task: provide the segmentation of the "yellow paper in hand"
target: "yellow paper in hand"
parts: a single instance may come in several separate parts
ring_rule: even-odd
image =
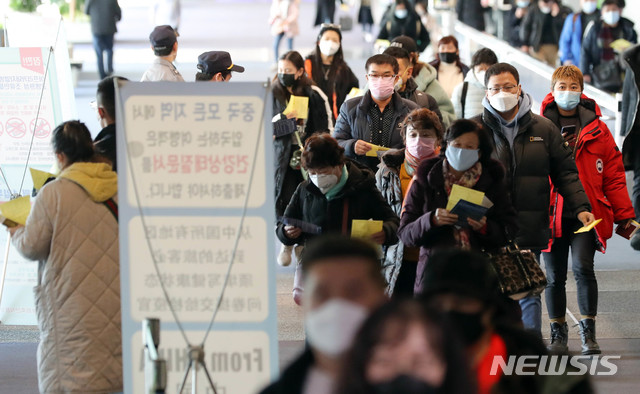
[[[0,205],[0,211],[4,217],[18,224],[25,225],[30,212],[31,207],[30,198],[29,196],[23,196],[9,201],[4,203]]]
[[[629,47],[633,45],[632,43],[626,40],[621,38],[614,41],[610,44],[611,48],[613,48],[615,51],[622,52],[629,48]]]
[[[383,221],[379,220],[358,220],[356,219],[352,221],[352,225],[351,236],[358,238],[370,238],[371,235],[383,231]]]
[[[364,93],[361,89],[354,87],[350,90],[350,91],[347,96],[347,99],[350,99],[356,97],[362,96]]]
[[[459,200],[465,200],[478,205],[483,205],[484,195],[486,195],[482,192],[454,184],[451,191],[446,209],[450,212]]]
[[[378,152],[381,151],[386,151],[390,150],[390,148],[376,145],[375,144],[371,144],[369,145],[373,148],[372,149],[366,152],[365,156],[372,157],[378,157]]]
[[[309,98],[301,96],[294,96],[292,95],[289,101],[287,106],[283,112],[285,116],[290,114],[293,111],[295,111],[297,119],[308,119],[308,108]]]
[[[587,226],[584,226],[579,229],[573,233],[575,234],[587,232],[591,230],[598,224],[602,221],[602,219],[598,219],[596,220]]]
[[[55,177],[55,175],[48,172],[43,171],[32,168],[30,168],[30,172],[32,177],[34,189],[36,190],[36,192],[40,190],[45,183],[47,179],[52,178],[50,177]]]

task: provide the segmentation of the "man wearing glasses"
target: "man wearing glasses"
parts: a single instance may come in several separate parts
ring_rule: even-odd
[[[596,219],[590,212],[590,205],[578,176],[576,165],[571,156],[571,150],[565,142],[557,126],[547,119],[531,112],[531,97],[521,90],[518,71],[508,63],[497,63],[487,70],[485,76],[486,95],[483,101],[484,113],[473,119],[482,124],[493,137],[494,147],[493,158],[501,161],[507,171],[512,203],[518,212],[518,220],[519,232],[514,236],[519,248],[533,250],[540,258],[540,251],[547,248],[550,236],[549,231],[550,179],[559,190],[568,208],[585,226]],[[541,335],[541,296],[520,299],[524,327]]]
[[[367,166],[375,172],[379,163],[376,145],[388,148],[404,148],[400,131],[401,125],[408,113],[418,107],[415,103],[402,98],[395,92],[394,87],[398,81],[399,66],[397,61],[393,56],[378,54],[369,58],[366,63],[367,78],[369,89],[362,97],[356,97],[343,103],[332,135],[345,150],[345,155]],[[377,154],[372,154],[372,150]]]

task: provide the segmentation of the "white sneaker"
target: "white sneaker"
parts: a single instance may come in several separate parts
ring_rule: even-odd
[[[373,42],[373,37],[372,33],[366,33],[365,32],[364,37],[365,42],[369,43]]]
[[[281,251],[280,252],[277,258],[277,261],[279,265],[285,267],[290,265],[292,261],[291,257],[293,249],[293,246],[282,245]]]

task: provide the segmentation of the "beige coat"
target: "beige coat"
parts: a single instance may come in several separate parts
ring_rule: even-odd
[[[299,34],[298,18],[299,14],[299,4],[300,0],[273,0],[270,13],[271,34],[275,36],[284,33],[288,37],[293,37]]]
[[[117,192],[117,177],[106,164],[76,163],[65,170],[58,179],[49,183],[40,190],[25,227],[18,229],[13,236],[13,244],[26,258],[39,261],[38,284],[34,289],[38,324],[41,332],[37,355],[39,387],[41,393],[108,393],[122,390],[122,365],[118,225],[114,216],[102,202]]]

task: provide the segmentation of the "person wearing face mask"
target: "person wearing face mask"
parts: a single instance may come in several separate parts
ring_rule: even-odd
[[[586,28],[590,23],[599,21],[601,17],[600,12],[597,7],[597,0],[580,0],[581,10],[582,11],[570,14],[566,17],[560,37],[559,48],[560,61],[562,65],[573,65],[580,66],[581,59],[582,41]]]
[[[408,36],[414,40],[420,52],[424,51],[430,42],[430,36],[428,31],[424,26],[411,1],[407,0],[395,0],[392,5],[384,16],[381,21],[380,30],[377,39],[382,40],[387,40],[391,41],[398,36]]]
[[[39,388],[41,393],[51,392],[102,393],[122,392],[123,385],[118,238],[117,203],[117,175],[108,164],[97,162],[91,134],[85,125],[78,121],[66,121],[52,131],[51,143],[60,172],[56,179],[41,188],[24,226],[9,227],[12,244],[26,259],[38,261],[38,285],[35,289],[35,305],[40,333],[37,362]]]
[[[346,359],[346,363],[350,367],[343,369],[336,394],[472,394],[476,393],[474,379],[469,368],[465,352],[459,337],[455,333],[446,317],[440,312],[415,299],[393,300],[374,311],[363,324]]]
[[[625,40],[633,44],[638,43],[638,37],[634,27],[634,23],[628,19],[621,16],[624,6],[623,0],[605,0],[601,7],[601,20],[593,22],[587,26],[582,47],[580,68],[587,83],[593,83],[595,87],[612,92],[618,92],[622,87],[622,74],[619,61],[620,55],[611,47],[611,43],[618,40]]]
[[[581,180],[593,209],[594,215],[603,220],[591,232],[574,234],[582,225],[568,210],[564,210],[563,201],[556,188],[552,188],[550,213],[552,237],[544,257],[548,283],[546,290],[546,303],[551,323],[551,343],[548,350],[557,353],[566,353],[568,349],[568,327],[565,319],[567,264],[569,248],[572,256],[572,269],[577,285],[577,297],[581,316],[580,331],[582,342],[582,354],[589,355],[602,353],[596,340],[595,323],[597,308],[598,289],[594,269],[594,255],[596,250],[605,253],[606,240],[612,236],[614,222],[626,228],[635,216],[627,188],[622,156],[606,124],[600,119],[601,113],[596,102],[581,93],[584,88],[582,74],[576,66],[564,66],[557,69],[552,76],[552,92],[547,95],[542,104],[541,114],[552,121],[563,131],[562,136],[572,150]]]
[[[455,87],[452,94],[452,100],[457,117],[468,119],[483,113],[482,101],[485,95],[484,75],[487,69],[498,62],[496,54],[490,48],[482,48],[473,55],[471,65],[471,71],[467,73],[464,82]]]
[[[435,253],[424,273],[424,303],[449,317],[452,327],[459,335],[466,349],[467,360],[474,375],[478,394],[535,393],[594,393],[587,376],[578,376],[577,369],[569,365],[566,369],[559,369],[558,375],[537,373],[546,363],[546,358],[540,358],[539,364],[534,356],[545,356],[547,352],[541,339],[517,326],[512,307],[513,301],[501,294],[496,274],[485,256],[476,252],[452,249]],[[523,365],[523,374],[515,373],[505,374],[503,369],[491,370],[497,357],[508,361],[511,356],[519,360],[523,355],[533,362]]]
[[[523,93],[519,81],[519,74],[516,68],[506,63],[497,63],[489,68],[485,73],[486,96],[483,103],[485,109],[483,114],[473,119],[482,124],[492,137],[491,141],[494,146],[494,156],[506,169],[509,196],[518,214],[518,233],[513,233],[520,248],[532,250],[539,258],[541,250],[547,247],[550,236],[549,227],[550,179],[564,198],[569,212],[585,226],[595,221],[594,215],[590,212],[591,206],[580,181],[575,163],[571,156],[572,151],[564,142],[557,126],[547,119],[531,112],[531,96]],[[541,300],[539,295],[520,300],[524,327],[541,335]]]
[[[442,115],[443,125],[445,129],[456,119],[452,103],[446,92],[442,87],[437,78],[437,70],[432,66],[419,60],[420,53],[414,40],[407,36],[398,36],[391,42],[390,47],[398,47],[408,52],[410,61],[408,66],[412,67],[412,77],[417,86],[417,90],[426,93],[434,98]]]
[[[328,98],[329,104],[332,110],[333,119],[334,123],[338,116],[340,108],[352,88],[359,88],[359,82],[357,78],[344,60],[342,45],[342,34],[339,26],[323,24],[318,35],[318,39],[315,50],[305,60],[305,69],[307,74],[322,90]]]
[[[298,185],[283,215],[284,218],[298,220],[317,226],[319,232],[323,234],[339,233],[345,235],[351,234],[352,220],[357,219],[367,220],[370,219],[383,221],[383,230],[371,235],[371,241],[377,244],[387,246],[395,244],[398,240],[396,233],[399,219],[386,202],[376,187],[374,174],[367,168],[344,157],[344,151],[328,133],[313,135],[307,139],[302,154],[302,166],[308,174],[308,179]],[[317,235],[294,225],[286,224],[284,219],[277,224],[276,233],[283,245],[303,245]],[[302,290],[298,280],[294,280],[294,300],[299,303]]]
[[[394,57],[397,61],[399,65],[399,78],[394,88],[399,95],[404,99],[410,100],[415,103],[421,108],[426,108],[434,112],[438,117],[441,123],[443,121],[442,114],[439,109],[437,102],[434,97],[419,90],[412,75],[413,71],[413,67],[411,63],[409,53],[405,50],[396,46],[391,46],[382,53]]]
[[[568,7],[563,6],[559,4],[559,0],[537,0],[537,6],[532,7],[523,19],[522,26],[520,33],[520,38],[522,42],[521,50],[539,60],[544,62],[555,68],[558,56],[558,44],[565,19],[571,11]]]
[[[443,134],[441,123],[433,112],[425,108],[412,111],[404,121],[401,131],[406,148],[391,150],[382,155],[380,166],[376,174],[376,183],[384,198],[398,216],[401,214],[404,198],[407,193],[416,170],[422,161],[439,156]],[[383,258],[382,269],[388,284],[386,293],[391,296],[412,296],[414,287],[419,252],[418,248],[405,247],[401,241],[396,244],[383,248]]]
[[[378,252],[368,242],[337,235],[319,237],[308,244],[304,251],[302,267],[302,278],[305,290],[302,302],[306,334],[308,346],[301,355],[284,370],[278,380],[262,391],[262,394],[334,394],[339,373],[347,367],[344,358],[354,339],[359,328],[371,311],[384,303],[384,280],[379,269]]]
[[[511,233],[515,232],[516,213],[509,200],[506,186],[504,169],[499,162],[491,158],[493,147],[489,136],[477,122],[462,119],[454,122],[447,132],[445,139],[445,155],[423,161],[415,172],[413,182],[405,197],[398,234],[405,247],[420,247],[414,290],[417,295],[424,291],[424,272],[429,263],[430,256],[435,250],[456,247],[465,249],[490,250],[504,246],[507,240],[503,228],[507,227]],[[458,216],[446,209],[453,184],[484,192],[487,198],[494,204],[481,219],[475,220],[471,218],[459,221]]]
[[[399,66],[396,59],[388,55],[378,54],[369,58],[365,64],[369,89],[363,96],[350,99],[342,105],[333,135],[345,151],[346,156],[366,165],[373,171],[377,170],[379,159],[377,155],[367,156],[367,153],[373,149],[372,144],[389,148],[403,148],[403,143],[399,130],[404,119],[410,111],[417,108],[416,104],[411,101],[403,99],[393,88],[398,81]]]
[[[520,33],[522,25],[524,18],[528,12],[532,7],[531,0],[513,0],[512,7],[509,16],[509,24],[510,28],[509,43],[512,47],[516,48],[520,48],[524,45],[522,40],[520,38]]]
[[[463,82],[470,68],[459,60],[459,55],[458,42],[456,38],[452,36],[446,36],[441,38],[438,44],[438,52],[435,60],[429,63],[437,70],[437,78],[450,99],[454,88]]]
[[[281,217],[299,183],[304,179],[300,169],[300,151],[307,137],[317,132],[328,132],[332,130],[333,125],[331,112],[326,95],[305,74],[303,57],[297,52],[293,51],[283,54],[278,63],[278,73],[273,80],[273,115],[274,131],[278,126],[277,122],[285,123],[290,119],[296,119],[297,132],[278,136],[274,136],[275,167],[274,171],[275,179],[275,209],[277,217]],[[309,101],[307,114],[298,114],[294,112],[283,114],[292,96],[308,97]],[[277,261],[285,267],[291,263],[292,246],[283,245]]]

